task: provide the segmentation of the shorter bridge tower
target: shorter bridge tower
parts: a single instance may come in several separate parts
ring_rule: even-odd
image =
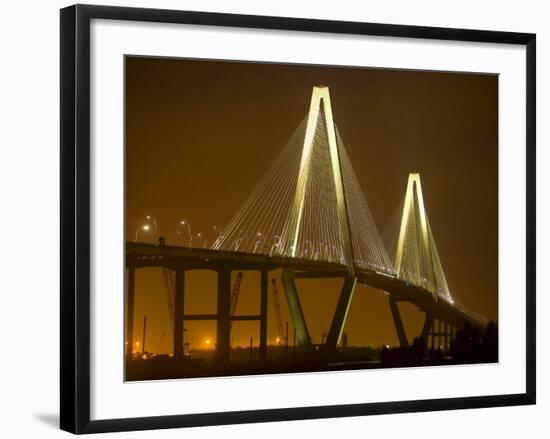
[[[396,276],[409,284],[416,286],[419,290],[417,302],[422,301],[422,292],[429,293],[434,304],[443,299],[452,305],[453,301],[450,293],[430,225],[425,206],[420,174],[412,172],[409,176],[395,251],[394,266]],[[395,293],[390,295],[389,302],[391,312],[401,347],[408,347],[408,341],[397,303],[399,300],[406,300]],[[433,324],[433,315],[425,310],[426,317],[420,338],[426,343],[429,332]],[[432,308],[430,304],[421,306],[424,310]]]

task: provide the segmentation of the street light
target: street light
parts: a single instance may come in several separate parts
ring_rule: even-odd
[[[157,222],[155,218],[149,215],[147,215],[146,218],[147,221],[152,221],[153,223],[155,235],[156,234],[158,233],[157,226]]]
[[[255,244],[254,248],[253,253],[255,253],[259,245],[261,250],[261,246],[263,246],[263,236],[261,232],[258,232],[256,235],[257,239],[258,238]]]
[[[151,223],[155,235],[158,235],[157,223],[155,218],[150,215],[147,215],[144,222],[136,228],[134,239],[134,242],[137,242],[139,237],[139,233],[142,232],[147,233],[151,231]]]
[[[271,247],[269,256],[271,257],[273,254],[274,247],[275,248],[277,248],[277,250],[279,249],[281,241],[281,237],[278,235],[274,235],[275,241],[272,245]]]
[[[179,224],[180,224],[180,226],[184,227],[186,226],[187,228],[189,240],[189,249],[193,248],[192,247],[192,239],[193,239],[191,230],[190,223],[184,220],[181,220]]]
[[[134,242],[137,242],[138,239],[139,227],[137,227],[135,233]]]
[[[199,240],[203,238],[203,236],[201,232],[198,232],[197,235],[197,237]],[[203,248],[206,248],[207,242],[206,238],[204,236],[203,243]]]

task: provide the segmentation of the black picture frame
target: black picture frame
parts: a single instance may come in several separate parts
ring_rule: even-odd
[[[274,17],[103,6],[75,5],[60,10],[61,52],[60,67],[61,195],[61,279],[60,424],[62,429],[74,433],[88,433],[279,421],[351,416],[536,404],[536,317],[535,313],[536,203],[535,171],[536,151],[536,34],[350,22]],[[123,20],[298,31],[446,40],[522,45],[526,47],[526,162],[527,168],[526,221],[526,323],[526,393],[471,397],[275,409],[216,413],[188,414],[121,419],[90,420],[90,133],[90,23],[91,19]]]

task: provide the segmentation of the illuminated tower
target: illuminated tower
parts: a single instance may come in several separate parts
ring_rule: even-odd
[[[294,200],[292,204],[288,223],[283,236],[285,247],[290,249],[292,258],[296,255],[307,185],[310,172],[310,165],[314,147],[315,139],[318,134],[319,123],[324,124],[322,132],[329,149],[331,177],[333,181],[337,205],[338,231],[343,247],[343,261],[347,265],[348,271],[336,308],[326,342],[327,349],[336,349],[341,336],[357,280],[355,276],[355,265],[346,197],[341,162],[341,152],[337,141],[336,128],[334,123],[329,88],[325,86],[315,86],[312,93]],[[294,283],[288,272],[283,274],[283,281],[291,315],[297,331],[297,340],[300,345],[306,346],[310,343],[307,328]]]

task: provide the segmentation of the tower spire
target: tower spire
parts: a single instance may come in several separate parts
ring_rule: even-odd
[[[338,144],[332,110],[329,88],[321,85],[313,87],[299,170],[294,199],[292,204],[288,223],[285,232],[285,243],[292,257],[296,256],[305,196],[310,170],[309,166],[314,147],[316,134],[319,120],[323,121],[326,131],[327,141],[330,155],[331,171],[335,189],[339,227],[339,231],[343,245],[343,258],[351,275],[355,274],[353,250],[348,212],[342,172],[340,151]]]

